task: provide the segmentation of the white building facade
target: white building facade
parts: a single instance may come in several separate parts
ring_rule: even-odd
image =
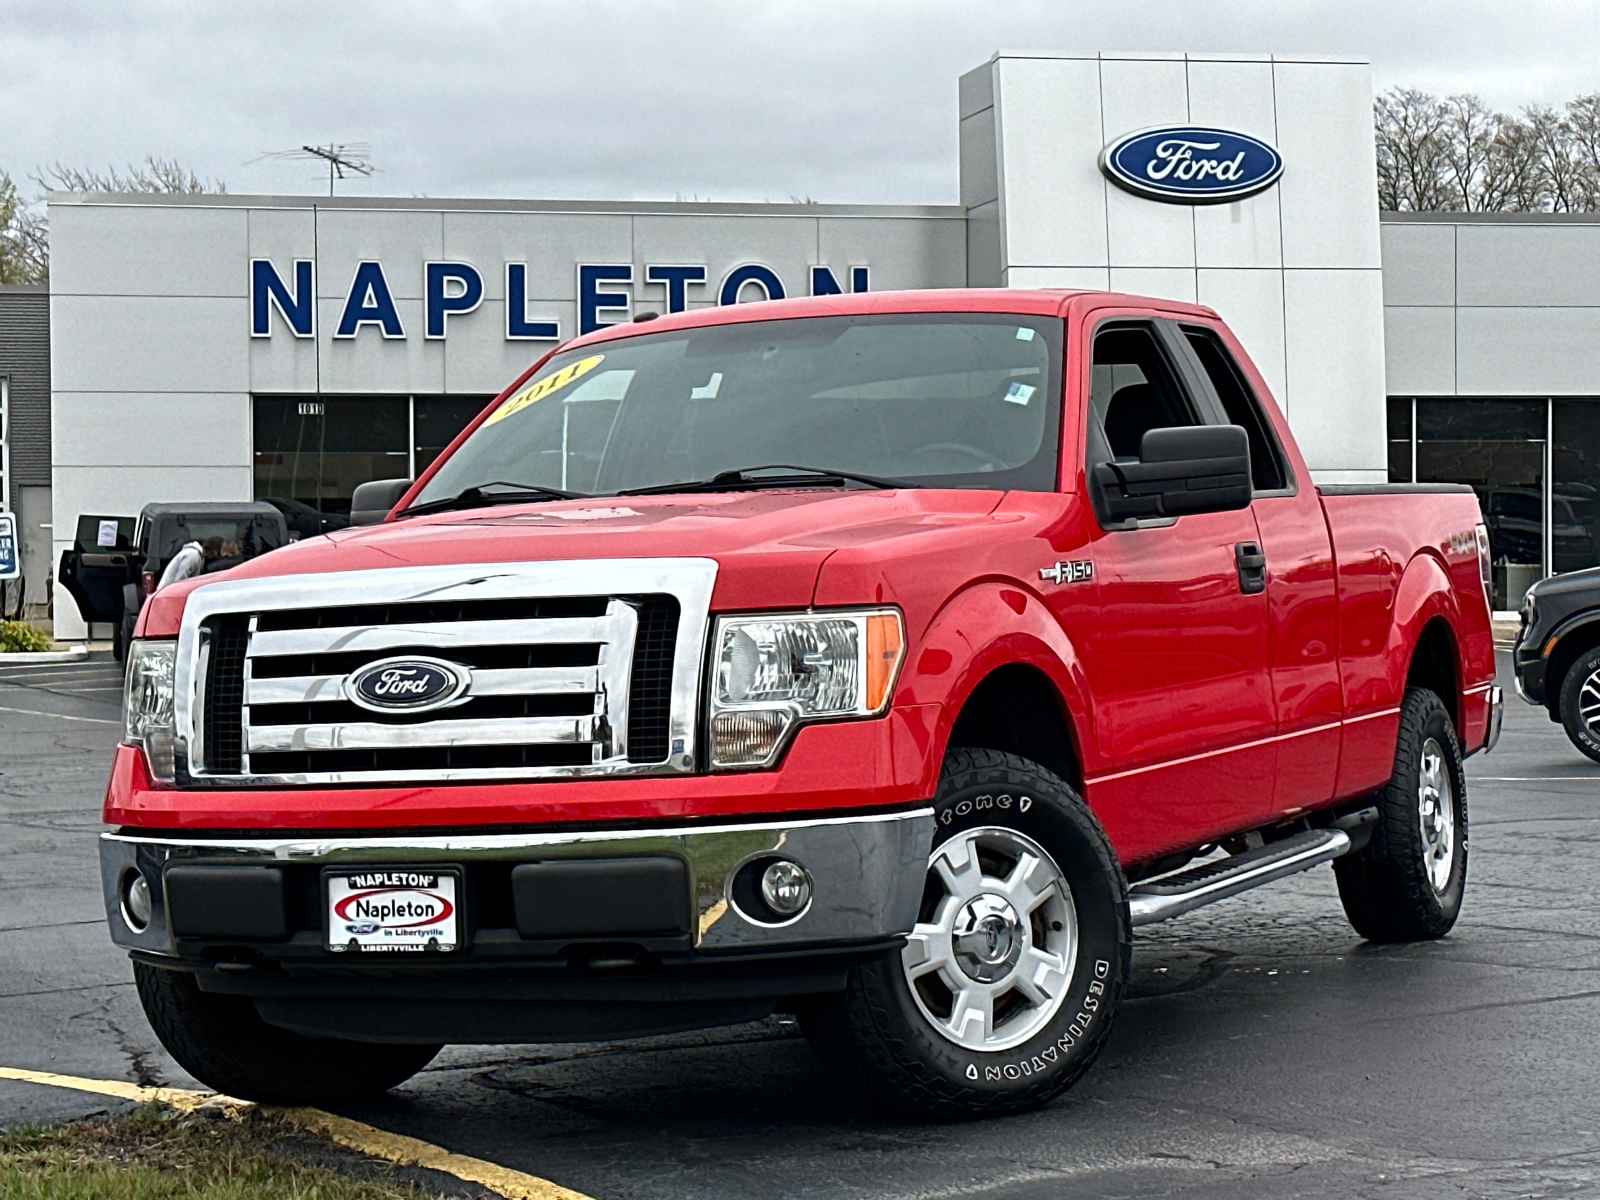
[[[51,203],[51,501],[56,559],[70,547],[80,515],[134,515],[148,501],[273,499],[331,513],[346,510],[355,483],[418,473],[490,397],[561,339],[636,315],[780,296],[952,286],[1105,288],[1209,304],[1230,322],[1274,389],[1320,481],[1456,478],[1477,485],[1486,505],[1536,511],[1533,532],[1491,517],[1507,605],[1530,576],[1589,563],[1578,532],[1600,474],[1600,445],[1574,465],[1551,428],[1588,429],[1583,397],[1600,396],[1600,370],[1586,350],[1600,334],[1600,224],[1533,220],[1379,220],[1373,155],[1370,72],[1366,63],[1242,56],[1002,54],[959,80],[960,205],[929,207],[545,202],[293,197],[56,195]],[[1118,183],[1101,160],[1109,146],[1150,127],[1215,129],[1265,147],[1282,171],[1250,193],[1212,203],[1167,202]],[[1468,446],[1496,436],[1517,403],[1516,435],[1544,408],[1542,449]],[[85,634],[70,597],[56,595],[57,636]]]

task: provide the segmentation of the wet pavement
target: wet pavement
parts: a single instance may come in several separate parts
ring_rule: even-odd
[[[452,1047],[415,1080],[381,1102],[343,1110],[364,1120],[538,1175],[596,1197],[955,1197],[1556,1196],[1600,1193],[1600,773],[1543,714],[1510,699],[1501,747],[1468,763],[1472,817],[1468,892],[1462,918],[1450,938],[1424,945],[1376,948],[1358,940],[1345,922],[1327,866],[1138,933],[1131,993],[1100,1063],[1066,1096],[1037,1114],[963,1125],[907,1125],[863,1107],[820,1068],[792,1025],[780,1019],[734,1029],[599,1046]],[[191,1083],[155,1043],[131,990],[128,965],[102,930],[94,836],[109,751],[117,735],[117,668],[96,664],[0,671],[0,1065],[182,1085]],[[95,1098],[0,1082],[0,1123],[102,1109]]]

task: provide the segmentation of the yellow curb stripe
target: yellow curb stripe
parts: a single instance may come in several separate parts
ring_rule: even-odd
[[[370,1156],[401,1164],[441,1171],[485,1187],[511,1200],[592,1200],[588,1196],[535,1176],[451,1151],[435,1145],[312,1108],[263,1107],[262,1111],[282,1116],[296,1124],[321,1133],[340,1144]],[[165,1087],[149,1087],[118,1080],[103,1080],[0,1066],[0,1080],[11,1080],[92,1093],[137,1102],[163,1102],[187,1112],[212,1104],[249,1108],[249,1104],[216,1093]]]
[[[393,1162],[441,1171],[488,1188],[511,1200],[591,1200],[587,1196],[549,1181],[482,1160],[454,1153],[418,1139],[381,1130],[357,1121],[310,1108],[267,1109],[279,1113],[298,1124],[323,1133],[338,1143],[366,1154]]]
[[[0,1079],[11,1080],[93,1093],[135,1102],[164,1102],[185,1111],[190,1111],[210,1101],[226,1102],[230,1099],[213,1093],[162,1087],[149,1087],[123,1081],[93,1079],[53,1073],[5,1067],[0,1067]]]

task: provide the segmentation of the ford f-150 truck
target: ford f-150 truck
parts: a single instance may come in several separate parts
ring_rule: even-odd
[[[561,346],[500,395],[420,479],[363,485],[353,526],[152,596],[130,647],[125,724],[105,799],[102,868],[108,919],[157,1035],[186,1070],[227,1094],[266,1101],[319,1102],[395,1086],[447,1044],[615,1039],[795,1014],[823,1059],[902,1108],[945,1117],[1004,1112],[1044,1102],[1074,1082],[1103,1046],[1126,983],[1133,928],[1331,860],[1348,919],[1369,940],[1436,939],[1451,928],[1462,902],[1468,852],[1464,758],[1498,736],[1484,525],[1467,487],[1316,486],[1257,369],[1211,309],[1107,293],[971,290],[853,295],[729,307],[613,326]]]

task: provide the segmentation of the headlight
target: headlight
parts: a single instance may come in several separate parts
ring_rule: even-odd
[[[175,764],[174,719],[174,681],[176,641],[135,640],[128,649],[124,708],[125,742],[143,747],[152,778],[164,782],[173,781]]]
[[[719,617],[714,635],[715,659],[711,686],[710,759],[713,769],[762,767],[772,763],[793,728],[808,720],[878,715],[886,708],[905,649],[901,614],[891,608],[866,611],[838,611],[777,616]]]

